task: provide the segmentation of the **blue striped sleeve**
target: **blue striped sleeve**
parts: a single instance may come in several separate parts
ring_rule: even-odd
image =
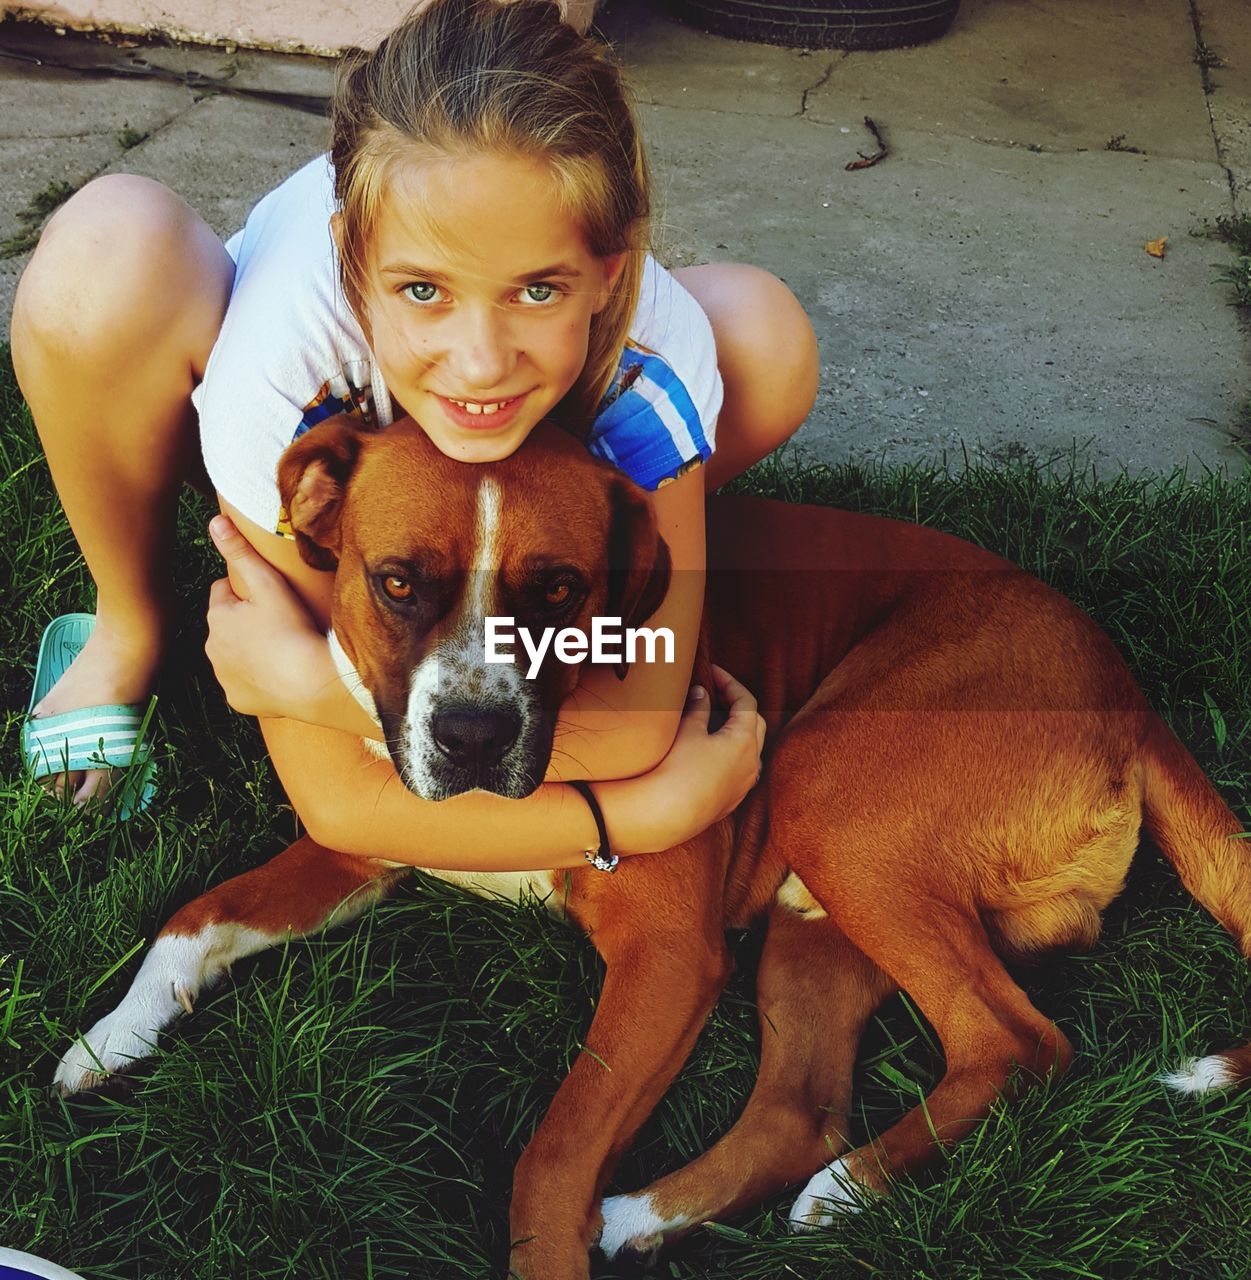
[[[614,383],[602,402],[587,442],[591,452],[618,467],[644,489],[655,490],[665,482],[706,461],[712,452],[700,415],[684,383],[663,357],[628,346],[623,354]]]

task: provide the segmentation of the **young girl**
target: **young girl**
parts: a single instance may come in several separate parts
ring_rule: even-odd
[[[719,672],[732,715],[717,733],[707,734],[707,697],[684,704],[702,601],[704,494],[766,453],[795,429],[815,397],[816,345],[805,315],[783,284],[754,268],[712,266],[667,274],[646,254],[649,184],[639,136],[616,67],[545,0],[433,0],[370,53],[347,62],[334,101],[332,151],[269,193],[226,247],[174,194],[145,179],[117,175],[92,182],[52,219],[20,285],[14,311],[12,355],[66,511],[98,589],[97,627],[78,658],[37,708],[38,716],[147,699],[170,631],[170,546],[175,500],[184,479],[216,490],[224,513],[211,526],[232,575],[211,589],[209,657],[233,707],[258,716],[279,777],[311,834],[326,846],[422,866],[492,870],[576,866],[599,839],[590,809],[565,781],[594,780],[615,853],[662,850],[692,836],[737,804],[757,776],[763,730],[749,692]],[[412,796],[360,740],[379,733],[337,678],[326,640],[333,576],[304,566],[284,529],[274,480],[278,456],[292,439],[338,412],[383,429],[397,413],[411,415],[445,455],[475,463],[510,455],[540,420],[553,417],[655,494],[656,513],[676,569],[668,596],[649,625],[672,627],[680,642],[676,664],[635,665],[626,681],[590,668],[559,718],[560,753],[536,794],[520,802],[477,792],[436,804]],[[104,775],[91,771],[60,778],[80,803],[98,792]]]

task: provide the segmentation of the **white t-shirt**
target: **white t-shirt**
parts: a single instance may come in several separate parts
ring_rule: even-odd
[[[343,296],[329,220],[334,209],[333,174],[324,155],[295,173],[255,205],[244,226],[226,245],[237,266],[228,310],[202,380],[191,396],[199,414],[204,462],[214,486],[227,501],[260,526],[280,532],[281,505],[276,482],[277,463],[286,446],[322,419],[345,412],[357,415],[364,426],[385,428],[395,413],[383,376]],[[701,308],[669,273],[648,257],[639,303],[613,386],[603,400],[588,437],[588,450],[616,465],[644,488],[654,489],[710,457],[723,393],[711,327]]]

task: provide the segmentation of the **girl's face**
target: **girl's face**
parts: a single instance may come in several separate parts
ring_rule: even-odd
[[[370,247],[364,304],[373,350],[392,396],[448,457],[470,462],[494,461],[512,454],[573,386],[586,363],[591,317],[605,306],[625,258],[598,259],[587,250],[580,227],[561,208],[554,182],[541,165],[521,157],[479,153],[453,159],[396,161]],[[438,226],[432,227],[422,211],[431,210]]]

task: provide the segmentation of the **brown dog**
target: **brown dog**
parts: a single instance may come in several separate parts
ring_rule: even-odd
[[[1094,943],[1104,908],[1121,888],[1144,822],[1191,892],[1248,948],[1251,943],[1251,859],[1236,818],[1141,694],[1108,639],[1071,603],[1002,559],[930,529],[831,510],[733,498],[710,503],[706,629],[718,660],[756,692],[771,731],[763,780],[733,817],[666,855],[626,859],[615,876],[585,872],[443,876],[495,892],[531,885],[591,936],[608,969],[586,1045],[517,1167],[512,1208],[513,1271],[528,1280],[586,1277],[589,1246],[647,1251],[807,1179],[791,1223],[809,1229],[855,1209],[855,1187],[880,1192],[971,1130],[1004,1090],[1067,1068],[1072,1048],[1009,976],[1003,960]],[[369,437],[326,423],[288,450],[281,468],[282,490],[307,559],[338,565],[333,621],[344,663],[360,673],[400,776],[433,799],[475,787],[522,795],[544,776],[556,713],[577,670],[549,662],[534,681],[481,661],[482,618],[491,613],[583,625],[597,612],[644,618],[663,594],[668,565],[644,496],[565,437],[543,433],[508,461],[469,468],[447,461],[411,423]],[[396,869],[304,841],[187,906],[162,931],[123,1002],[66,1055],[56,1078],[69,1091],[126,1068],[233,959],[360,910],[396,878]],[[706,1155],[641,1192],[599,1201],[617,1160],[682,1064],[730,969],[723,932],[765,915],[769,924],[758,979],[763,1048],[758,1081],[740,1121]],[[948,1070],[926,1101],[871,1143],[845,1155],[854,1058],[863,1025],[886,994],[905,988],[941,1037]],[[1251,1049],[1239,1048],[1189,1065],[1174,1081],[1195,1090],[1251,1079]]]

